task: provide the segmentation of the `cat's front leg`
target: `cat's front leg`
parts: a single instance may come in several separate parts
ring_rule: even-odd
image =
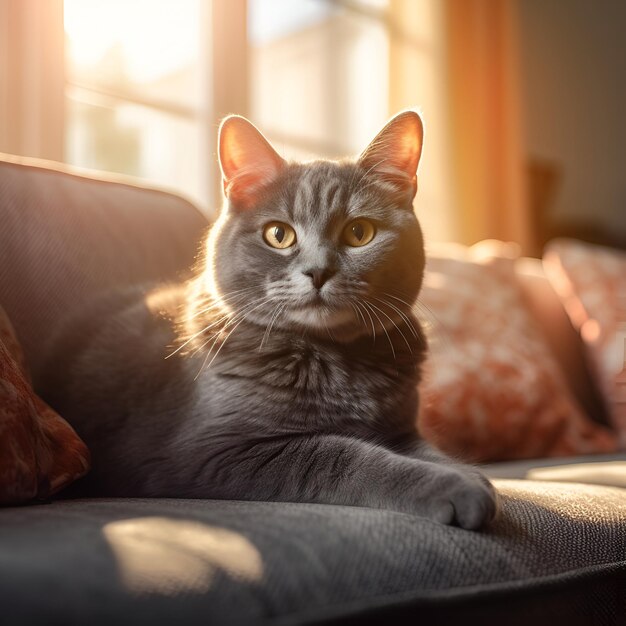
[[[384,447],[353,438],[336,435],[317,435],[313,436],[292,436],[237,444],[236,449],[230,446],[227,453],[215,455],[216,463],[207,463],[196,492],[189,495],[234,499],[314,502],[383,508],[420,515],[445,524],[455,524],[468,529],[476,529],[489,522],[497,512],[495,492],[489,482],[470,473],[466,474],[454,466],[398,454]]]
[[[416,460],[434,464],[442,468],[446,468],[444,475],[448,483],[457,483],[458,486],[452,488],[461,492],[454,499],[457,503],[457,508],[462,509],[464,515],[469,518],[482,516],[484,507],[493,511],[492,518],[497,516],[500,506],[499,497],[497,491],[489,480],[477,467],[452,458],[440,451],[424,440],[411,441],[402,451],[402,454]],[[449,474],[455,475],[457,479],[450,479]]]

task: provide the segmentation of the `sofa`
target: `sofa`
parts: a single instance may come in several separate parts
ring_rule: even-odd
[[[166,499],[67,498],[62,491],[56,498],[0,508],[0,623],[6,626],[29,624],[315,624],[390,623],[433,624],[626,624],[626,453],[613,455],[504,462],[485,466],[502,496],[502,509],[496,521],[478,533],[441,525],[419,517],[382,510],[314,504]],[[25,354],[35,391],[46,386],[46,342],[73,307],[114,286],[187,277],[208,224],[207,218],[187,200],[169,192],[145,188],[132,181],[108,180],[96,174],[77,174],[58,165],[5,156],[0,159],[0,303],[12,321]],[[519,268],[519,280],[573,394],[595,420],[604,420],[602,405],[588,371],[580,341],[536,261],[529,260]],[[601,484],[608,467],[613,478],[611,485]]]

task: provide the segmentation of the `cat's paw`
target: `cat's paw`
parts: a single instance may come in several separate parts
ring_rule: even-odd
[[[479,529],[494,519],[498,511],[498,495],[492,484],[479,472],[473,468],[465,469],[449,469],[437,478],[430,487],[431,494],[428,504],[426,513],[428,517],[443,524],[452,525],[457,525],[464,529],[473,530]]]

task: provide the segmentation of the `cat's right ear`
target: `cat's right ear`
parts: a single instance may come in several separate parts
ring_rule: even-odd
[[[267,184],[274,180],[286,163],[276,152],[257,128],[244,117],[234,115],[226,118],[222,121],[219,131],[218,146],[219,161],[223,179],[224,193],[231,203],[242,208],[249,208],[253,203],[257,192]]]
[[[370,174],[378,177],[397,189],[401,193],[409,192],[412,199],[417,190],[417,170],[421,156],[424,132],[421,118],[417,112],[412,110],[408,110],[398,114],[391,119],[363,152],[358,159],[359,164]]]

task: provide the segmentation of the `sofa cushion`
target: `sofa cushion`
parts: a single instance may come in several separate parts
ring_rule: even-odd
[[[21,503],[35,497],[47,498],[86,473],[89,468],[90,456],[86,446],[70,426],[56,412],[34,393],[30,385],[21,349],[8,318],[0,306],[0,505]]]
[[[419,303],[427,306],[435,320],[434,337],[424,369],[419,424],[422,434],[445,452],[462,459],[482,462],[509,459],[613,452],[617,447],[614,433],[590,420],[570,393],[564,377],[525,301],[515,274],[515,250],[503,242],[485,241],[468,248],[456,245],[430,247]]]
[[[607,404],[609,417],[620,437],[621,448],[626,450],[626,252],[573,240],[558,239],[548,243],[543,261],[546,272],[561,297],[573,323],[579,331],[587,349],[592,366],[592,372]]]
[[[72,313],[72,309],[113,286],[138,284],[146,281],[175,279],[191,266],[198,251],[198,245],[208,221],[192,204],[175,195],[128,184],[73,174],[60,166],[0,155],[0,302],[12,321],[23,347],[36,389],[39,382],[40,368],[45,359],[45,342],[55,331],[60,321]]]
[[[570,624],[589,623],[601,600],[603,613],[614,625],[625,607],[626,559],[626,490],[573,484],[503,481],[497,483],[504,497],[502,514],[487,532],[473,532],[440,525],[419,517],[380,510],[322,505],[231,501],[102,499],[58,501],[50,505],[0,510],[0,596],[3,624],[131,624],[314,623],[331,618],[342,624],[370,618],[381,624],[430,617],[429,623],[456,623],[442,620],[472,615],[476,621],[465,619],[461,623],[491,624],[493,615],[509,616],[499,623],[517,624],[538,614]],[[534,625],[550,622],[534,619]]]
[[[574,328],[560,298],[543,271],[542,260],[534,258],[522,257],[516,261],[516,276],[528,308],[541,331],[546,343],[564,375],[570,392],[577,400],[587,415],[596,421],[605,425],[609,424],[606,406],[600,391],[593,381],[589,360],[578,330]]]

